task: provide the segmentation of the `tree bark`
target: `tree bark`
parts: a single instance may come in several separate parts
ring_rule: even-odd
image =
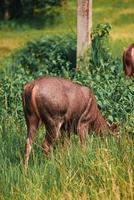
[[[84,54],[84,53],[91,42],[91,35],[92,19],[92,0],[78,0],[77,3],[77,68],[79,68],[79,58],[83,56]]]

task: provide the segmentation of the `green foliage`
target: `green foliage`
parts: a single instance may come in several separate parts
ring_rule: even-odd
[[[48,6],[59,6],[63,5],[66,1],[67,0],[34,0],[36,1],[30,0],[31,1],[27,0],[21,0],[23,12],[23,16],[26,17],[26,16],[31,17],[37,9],[44,8],[46,8]]]
[[[43,0],[45,1],[38,0],[37,3],[37,4],[43,6],[41,5],[46,4],[51,6],[55,5],[53,6],[62,5],[63,5],[67,3],[67,0]]]
[[[40,40],[34,41],[29,43],[26,48],[21,51],[18,57],[18,61],[23,68],[32,72],[39,71],[41,71],[41,73],[54,73],[58,75],[63,74],[61,73],[65,70],[69,70],[69,71],[74,69],[76,64],[76,41],[72,35],[68,35],[63,37],[59,36],[41,38]]]
[[[1,148],[0,157],[1,168],[0,175],[0,181],[1,199],[20,200],[27,199],[31,200],[36,199],[44,200],[51,199],[92,199],[133,199],[133,182],[132,178],[133,172],[133,161],[134,153],[133,148],[134,112],[134,79],[128,80],[122,71],[122,62],[120,58],[114,58],[111,54],[106,42],[106,39],[109,33],[109,26],[102,24],[100,29],[93,32],[93,40],[91,52],[87,52],[88,58],[85,58],[82,64],[83,71],[77,72],[71,70],[75,64],[76,46],[76,40],[71,36],[41,38],[40,40],[31,42],[23,49],[9,59],[5,70],[1,73],[0,90],[0,144]],[[118,140],[112,137],[99,138],[91,135],[87,137],[86,146],[83,150],[78,143],[78,138],[72,134],[70,147],[63,147],[60,142],[55,145],[55,149],[51,155],[51,159],[46,159],[42,152],[41,144],[44,137],[42,133],[43,129],[39,130],[32,147],[28,171],[24,170],[22,162],[23,162],[24,146],[26,138],[26,129],[24,119],[24,115],[22,111],[22,103],[21,96],[23,85],[27,82],[35,78],[40,75],[58,75],[73,79],[81,84],[86,85],[92,89],[96,95],[98,104],[99,104],[103,113],[111,121],[115,120],[120,122],[120,130],[121,138]]]
[[[5,20],[13,19],[28,17],[33,17],[33,14],[34,16],[36,10],[42,8],[42,7],[45,8],[48,6],[50,7],[55,6],[61,6],[63,5],[68,1],[64,0],[16,0],[18,1],[12,0],[2,0],[0,3],[0,19],[7,19]]]
[[[29,78],[26,75],[23,69],[24,68],[13,69],[12,67],[12,70],[6,71],[1,75],[2,79],[2,80],[0,83],[0,105],[2,105],[0,108],[0,112],[1,118],[2,120],[5,116],[5,114],[7,114],[11,115],[15,118],[19,120],[23,120],[20,118],[22,114],[22,96],[21,98],[22,90],[22,86],[29,80],[30,80],[30,75]]]
[[[86,63],[83,62],[83,71],[77,72],[74,71],[76,63],[76,41],[73,35],[62,36],[48,37],[28,43],[27,47],[26,47],[20,51],[12,58],[8,68],[8,72],[4,73],[1,86],[1,90],[2,94],[0,98],[3,106],[0,109],[2,113],[4,108],[10,113],[14,112],[19,115],[19,119],[23,118],[22,117],[22,110],[21,95],[23,84],[39,76],[46,75],[63,76],[69,78],[73,78],[77,82],[81,83],[91,88],[94,92],[97,98],[97,102],[106,118],[108,118],[110,122],[114,121],[121,122],[126,120],[126,119],[131,113],[134,107],[134,103],[133,98],[134,94],[133,79],[128,80],[125,76],[122,69],[122,62],[120,58],[114,58],[111,53],[108,47],[107,42],[110,26],[106,24],[107,25],[99,25],[92,34],[92,46],[90,55],[90,59],[84,59],[89,61]],[[89,52],[87,56],[89,57]]]
[[[1,92],[0,99],[1,105],[0,109],[1,117],[4,110],[15,117],[19,118],[19,120],[22,120],[22,98],[21,100],[22,89],[25,83],[39,76],[46,75],[51,75],[55,76],[57,75],[69,77],[74,68],[76,60],[76,41],[72,35],[67,35],[62,37],[60,36],[51,37],[45,38],[29,43],[26,48],[23,49],[16,54],[10,59],[7,67],[1,76],[2,80],[0,83],[0,94]]]
[[[134,79],[130,79],[130,80],[126,78],[123,71],[122,60],[121,58],[114,58],[111,53],[110,49],[108,47],[108,40],[109,32],[111,28],[109,24],[99,24],[92,34],[92,43],[90,57],[89,61],[87,63],[83,62],[83,69],[86,65],[86,72],[80,72],[76,74],[75,80],[84,84],[92,88],[97,97],[97,101],[106,117],[111,121],[115,120],[116,121],[125,121],[127,116],[131,113],[134,108],[134,103],[133,99],[134,95]],[[85,56],[89,57],[89,53]],[[86,57],[83,59],[88,60]]]
[[[102,65],[102,62],[109,63],[110,53],[110,52],[107,46],[108,46],[108,41],[107,43],[108,39],[109,33],[111,29],[111,26],[108,24],[99,24],[93,31],[91,37],[92,37],[91,56],[92,61],[91,59],[91,61],[92,65],[98,67]]]

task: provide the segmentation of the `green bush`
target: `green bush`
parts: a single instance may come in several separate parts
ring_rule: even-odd
[[[5,70],[1,76],[0,89],[0,93],[1,93],[0,97],[1,105],[0,109],[1,117],[2,117],[5,110],[9,114],[13,114],[11,115],[18,117],[21,121],[22,117],[22,101],[21,96],[23,85],[27,82],[39,76],[46,75],[51,75],[55,76],[57,75],[69,77],[71,73],[75,68],[76,63],[76,41],[72,35],[62,36],[58,36],[43,38],[39,40],[28,43],[27,47],[12,56],[12,57],[9,61]]]
[[[23,11],[22,10],[23,17],[30,17],[34,14],[37,9],[39,10],[41,8],[45,8],[49,6],[49,7],[56,6],[61,6],[63,5],[68,1],[64,0],[35,0],[37,1],[29,0],[21,0],[22,7]]]
[[[52,38],[35,41],[9,59],[6,68],[0,76],[0,133],[0,141],[1,151],[0,155],[1,169],[1,199],[42,199],[106,199],[133,199],[133,185],[132,180],[133,170],[133,143],[134,119],[134,79],[127,79],[122,71],[122,63],[120,58],[114,58],[107,47],[106,39],[108,32],[106,32],[107,26],[103,26],[102,31],[106,33],[100,39],[100,35],[97,30],[94,34],[92,45],[92,50],[88,52],[82,63],[83,71],[68,70],[70,66],[75,66],[73,59],[68,59],[67,55],[71,54],[73,48],[76,52],[76,40],[71,37]],[[115,120],[125,122],[120,125],[120,133],[122,137],[118,140],[113,137],[107,137],[103,138],[91,136],[87,137],[85,149],[81,148],[77,141],[78,138],[72,134],[70,146],[69,148],[61,146],[60,142],[56,144],[54,152],[51,155],[51,159],[47,159],[43,155],[41,144],[44,136],[42,127],[35,136],[30,157],[28,171],[24,170],[23,165],[24,145],[26,141],[26,129],[24,119],[24,115],[22,111],[22,101],[21,97],[22,89],[24,84],[40,75],[58,75],[72,78],[77,82],[86,85],[92,89],[96,95],[97,101],[103,112],[111,121]],[[40,57],[37,56],[39,51],[38,44],[42,44]],[[54,57],[57,64],[51,65]],[[94,42],[100,44],[99,46],[94,46]],[[56,58],[59,54],[61,62]],[[46,50],[43,45],[47,43]],[[43,55],[48,55],[47,60]],[[56,44],[54,49],[52,45]],[[41,43],[45,40],[48,42]],[[64,68],[60,66],[64,65]]]
[[[58,75],[62,74],[63,70],[74,70],[76,63],[76,41],[72,35],[68,35],[63,37],[59,36],[50,37],[42,38],[39,40],[34,41],[29,43],[25,49],[21,50],[21,51],[18,55],[18,60],[22,67],[31,72],[35,72],[40,71],[44,73],[54,73]]]
[[[108,24],[99,24],[93,31],[91,35],[92,40],[91,53],[91,60],[92,66],[95,66],[97,68],[101,66],[102,66],[103,63],[109,63],[109,58],[111,61],[111,53],[108,48],[108,45],[109,33],[111,29],[111,26]]]
[[[86,73],[82,72],[77,73],[75,80],[89,87],[91,87],[96,95],[98,103],[106,117],[111,121],[115,120],[116,121],[125,121],[127,116],[132,114],[131,113],[134,108],[134,103],[133,99],[134,95],[134,79],[130,79],[128,80],[124,74],[123,69],[122,62],[122,58],[117,58],[113,57],[109,48],[108,47],[109,32],[112,27],[108,24],[99,24],[96,28],[92,33],[92,43],[90,57],[88,53],[89,61],[87,63],[83,62],[83,69],[86,65]],[[84,58],[86,61],[88,59]]]
[[[83,71],[75,71],[76,51],[76,39],[72,36],[54,36],[46,38],[41,38],[40,40],[34,41],[28,44],[27,47],[18,52],[10,61],[8,69],[3,75],[1,87],[1,92],[2,94],[0,98],[3,106],[0,109],[2,113],[4,108],[10,115],[13,111],[13,115],[18,116],[21,121],[22,117],[22,102],[21,98],[22,86],[27,82],[39,76],[46,75],[58,76],[62,76],[73,79],[75,81],[85,85],[91,88],[94,92],[97,98],[97,102],[106,118],[112,121],[124,122],[128,118],[133,116],[132,111],[134,108],[134,103],[133,99],[134,95],[134,79],[128,80],[125,76],[122,69],[122,60],[119,58],[114,58],[109,50],[107,40],[109,33],[110,25],[99,25],[92,34],[92,45],[91,50],[87,54],[88,59],[84,58],[87,62],[83,61],[82,65]]]

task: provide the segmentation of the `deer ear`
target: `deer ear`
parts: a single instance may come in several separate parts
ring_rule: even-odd
[[[118,128],[118,125],[117,124],[113,122],[110,126],[110,129],[113,131]]]

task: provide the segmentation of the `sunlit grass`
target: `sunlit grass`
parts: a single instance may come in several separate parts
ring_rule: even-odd
[[[32,200],[35,199],[45,200],[50,199],[56,200],[71,199],[98,199],[98,200],[102,199],[112,200],[110,199],[133,200],[133,160],[134,153],[132,137],[125,130],[125,123],[120,132],[121,136],[119,140],[113,137],[100,138],[88,135],[85,148],[82,148],[79,144],[77,136],[72,136],[70,146],[63,147],[60,142],[57,145],[50,158],[48,160],[43,154],[41,144],[44,136],[43,133],[43,128],[38,132],[35,138],[30,157],[29,167],[27,171],[24,169],[22,160],[26,135],[26,130],[24,124],[23,126],[15,121],[11,121],[9,117],[6,124],[2,123],[3,128],[1,131],[1,155],[0,159],[1,163],[1,185],[0,189],[1,191],[1,199],[19,200],[24,199]]]
[[[94,28],[98,23],[110,23],[112,26],[112,30],[110,34],[111,39],[110,41],[110,45],[112,49],[112,53],[116,56],[122,56],[123,50],[127,47],[132,43],[134,42],[133,32],[134,28],[134,24],[133,21],[134,17],[134,13],[133,0],[115,1],[97,0],[99,1],[94,1],[93,5],[93,24]]]

